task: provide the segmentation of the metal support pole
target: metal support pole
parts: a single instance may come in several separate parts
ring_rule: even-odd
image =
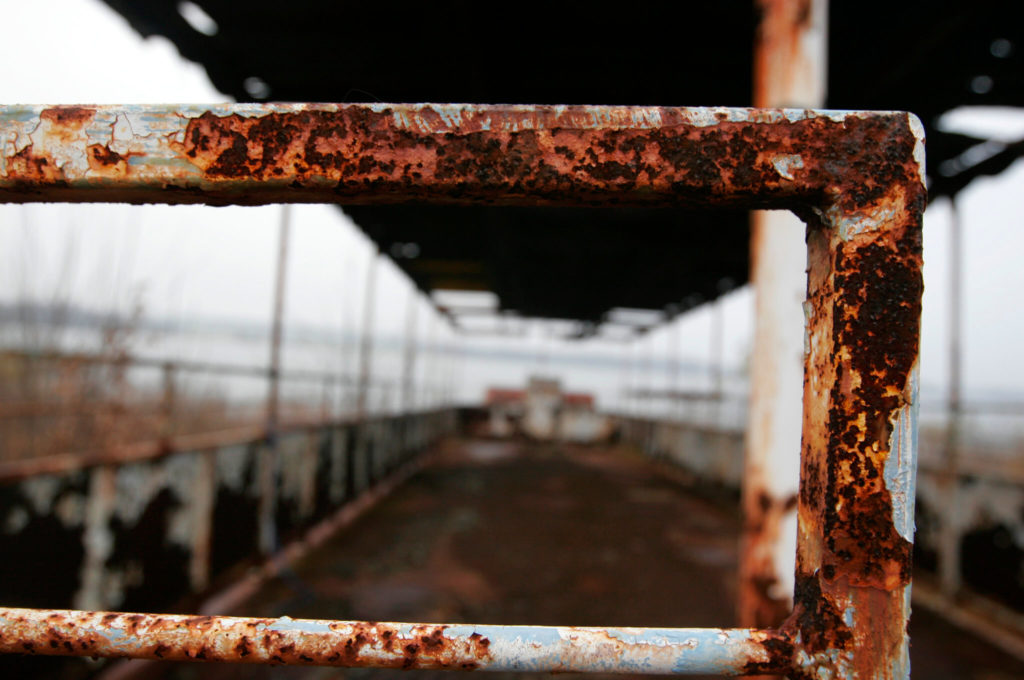
[[[353,337],[353,331],[354,321],[352,317],[352,309],[350,293],[356,288],[353,272],[354,268],[351,256],[346,258],[343,285],[341,318],[340,359],[340,366],[341,379],[339,383],[339,405],[342,417],[350,414],[355,402],[351,389],[352,364],[351,357],[354,346]]]
[[[668,345],[666,355],[668,363],[667,380],[667,391],[669,395],[667,413],[667,420],[678,420],[679,413],[677,396],[678,398],[680,390],[680,338],[679,319],[678,315],[674,314],[667,324],[666,335]]]
[[[953,597],[959,592],[961,585],[961,570],[959,524],[960,447],[962,411],[962,230],[955,199],[950,200],[950,282],[949,305],[949,377],[947,401],[947,427],[941,483],[944,500],[941,511],[938,564],[940,585],[943,595]]]
[[[720,426],[721,408],[723,391],[724,357],[724,308],[721,298],[713,300],[711,304],[709,363],[710,376],[709,385],[710,398],[708,404],[710,408],[710,414],[707,424],[716,430]]]
[[[634,335],[628,342],[626,347],[627,355],[626,359],[627,365],[626,382],[627,386],[626,395],[626,413],[628,417],[635,418],[637,415],[636,405],[637,401],[636,393],[638,386],[636,364],[636,353],[637,337]]]
[[[794,612],[789,621],[803,647],[796,660],[804,670],[795,677],[830,677],[854,680],[909,678],[908,620],[910,613],[911,564],[913,545],[919,378],[919,332],[923,283],[921,275],[921,222],[925,199],[923,176],[923,130],[915,119],[908,118],[907,131],[916,137],[914,157],[918,169],[903,171],[901,183],[889,186],[885,194],[867,202],[841,196],[836,209],[821,214],[821,222],[809,215],[808,252],[807,352],[798,513],[797,567]],[[905,136],[903,149],[912,147]],[[894,212],[894,205],[908,206]]]
[[[364,294],[363,319],[361,331],[361,340],[359,348],[359,375],[357,387],[356,418],[361,421],[366,418],[369,402],[369,390],[372,377],[374,312],[377,265],[379,258],[379,250],[374,246],[368,263]]]
[[[407,301],[407,308],[403,358],[402,386],[400,410],[407,414],[413,410],[414,394],[414,378],[417,341],[417,324],[418,296],[416,288],[411,287]]]
[[[261,551],[265,554],[271,554],[277,547],[276,527],[275,523],[278,467],[277,440],[280,417],[280,375],[284,298],[287,273],[288,244],[290,231],[291,206],[286,204],[282,208],[279,231],[272,320],[266,424],[266,442],[262,452],[260,470],[259,526]]]
[[[456,360],[456,339],[452,333],[445,344],[445,355],[442,397],[442,406],[446,407],[451,404],[454,368]]]
[[[424,406],[431,409],[437,406],[435,402],[435,389],[436,369],[439,359],[437,351],[437,343],[436,338],[438,317],[436,313],[431,315],[428,325],[427,345],[425,349],[426,357],[424,372],[422,393]]]
[[[462,383],[463,371],[465,364],[465,338],[460,337],[457,330],[453,329],[454,338],[453,343],[454,352],[453,357],[453,363],[452,380],[449,397],[449,406],[453,407],[458,403],[460,387]]]
[[[643,366],[642,373],[642,393],[648,395],[644,415],[648,418],[653,420],[655,415],[654,410],[656,404],[655,397],[655,386],[653,377],[654,365],[654,356],[655,350],[652,336],[649,332],[646,336],[646,348],[642,355]]]
[[[805,297],[807,258],[803,223],[789,212],[753,212],[751,246],[751,280],[755,294],[756,321],[751,371],[751,391],[742,495],[745,520],[739,569],[738,618],[741,625],[768,626],[779,624],[791,608],[796,540],[796,497],[798,484],[803,380],[804,315],[801,304]],[[811,108],[824,104],[827,49],[827,1],[819,0],[757,0],[762,13],[755,46],[755,106]]]

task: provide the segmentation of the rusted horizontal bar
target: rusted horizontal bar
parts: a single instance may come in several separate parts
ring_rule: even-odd
[[[791,207],[848,198],[851,205],[881,187],[906,180],[904,159],[915,154],[917,120],[905,113],[861,113],[772,109],[562,106],[241,104],[215,107],[123,106],[73,107],[16,106],[0,108],[0,201],[29,202],[42,200],[236,204],[287,202],[397,202],[419,199],[451,203],[552,204],[715,205]]]
[[[711,673],[733,675],[751,672],[783,671],[779,652],[793,648],[775,632],[746,629],[675,629],[449,625],[308,620],[136,614],[55,610],[0,609],[0,652],[9,653],[200,661],[366,667],[551,672],[596,672],[662,674],[692,674]]]

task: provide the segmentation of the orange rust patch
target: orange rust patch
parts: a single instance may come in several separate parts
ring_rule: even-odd
[[[36,155],[33,151],[33,145],[30,144],[14,155],[7,159],[7,176],[16,178],[21,181],[36,183],[49,183],[62,181],[64,177],[63,173],[52,158],[46,155]]]
[[[123,156],[111,150],[107,146],[97,144],[88,146],[87,152],[87,156],[90,169],[105,176],[122,177],[128,174],[128,167],[127,156]]]
[[[56,125],[72,128],[80,128],[85,124],[93,119],[96,113],[96,109],[85,107],[53,107],[40,111],[40,118]]]

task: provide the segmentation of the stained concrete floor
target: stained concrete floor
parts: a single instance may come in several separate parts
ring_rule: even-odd
[[[237,615],[370,620],[624,626],[733,626],[739,516],[733,505],[700,492],[637,455],[621,449],[533,445],[477,440],[453,440],[440,447],[428,466],[360,520],[231,613]],[[910,626],[914,680],[949,678],[992,680],[1024,678],[1024,665],[980,640],[961,633],[930,614],[917,611]],[[156,668],[158,676],[175,680],[254,678],[390,680],[403,671],[188,664],[165,664]],[[450,671],[411,671],[405,680],[453,679]]]

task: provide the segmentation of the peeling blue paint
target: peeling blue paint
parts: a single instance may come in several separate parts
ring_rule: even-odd
[[[889,444],[890,449],[883,471],[883,478],[886,486],[890,493],[892,506],[892,520],[897,531],[907,542],[913,542],[914,526],[914,511],[918,441],[917,425],[919,406],[919,365],[916,361],[909,377],[909,402],[899,409]]]
[[[803,159],[800,155],[792,154],[774,156],[772,160],[773,166],[778,174],[785,179],[790,180],[795,179],[793,172],[804,167]]]
[[[329,633],[333,632],[327,622],[315,620],[296,620],[286,616],[282,616],[266,627],[270,630],[286,632],[319,633]]]

